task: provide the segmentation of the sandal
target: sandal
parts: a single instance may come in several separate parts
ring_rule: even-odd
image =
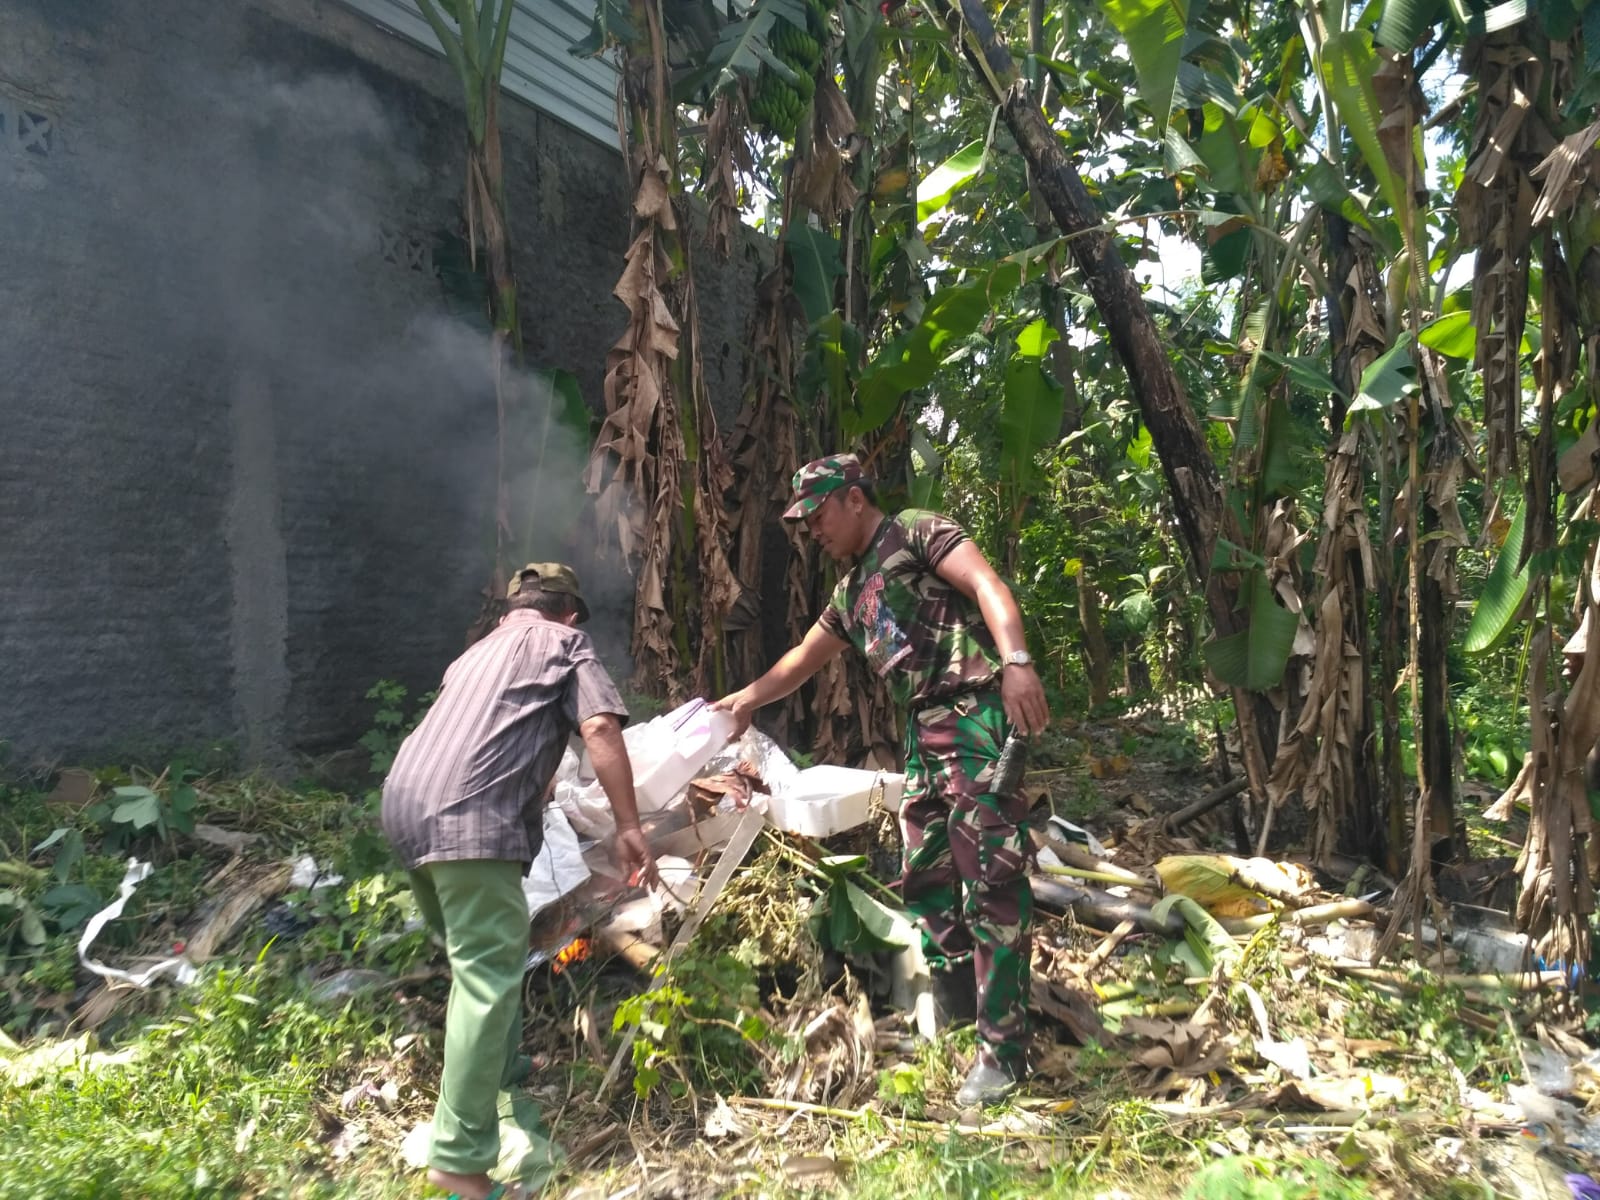
[[[530,1193],[519,1183],[508,1184],[503,1182],[495,1184],[483,1200],[530,1200]],[[447,1200],[464,1200],[458,1193],[450,1193]]]

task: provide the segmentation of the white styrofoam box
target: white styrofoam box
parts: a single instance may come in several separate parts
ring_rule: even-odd
[[[904,775],[828,765],[820,765],[800,771],[791,784],[771,796],[768,816],[779,829],[812,837],[828,837],[866,822],[873,793],[881,786],[885,808],[897,813],[904,784]]]
[[[725,746],[735,730],[736,722],[730,713],[713,709],[704,699],[696,699],[649,722],[652,733],[647,754],[641,754],[629,747],[640,812],[657,812],[677,797],[714,755]]]

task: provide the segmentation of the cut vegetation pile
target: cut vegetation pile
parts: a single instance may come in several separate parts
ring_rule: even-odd
[[[508,1154],[556,1195],[684,1197],[836,1189],[863,1196],[1023,1195],[1265,1197],[1508,1196],[1569,1194],[1562,1176],[1590,1169],[1600,1133],[1584,1112],[1600,1091],[1600,1058],[1587,1045],[1586,1009],[1563,968],[1522,971],[1521,946],[1491,909],[1458,904],[1451,924],[1375,964],[1393,883],[1361,868],[1339,873],[1218,853],[1193,766],[1151,766],[1168,733],[1116,727],[1117,750],[1032,775],[1040,796],[1035,1074],[1022,1099],[990,1112],[957,1112],[951,1099],[975,1048],[971,1028],[920,1040],[904,1010],[906,926],[882,873],[896,826],[887,814],[824,845],[766,828],[709,905],[682,896],[693,922],[664,972],[640,968],[604,939],[574,941],[528,971],[525,1045],[537,1068],[526,1090],[506,1100]],[[198,775],[179,766],[159,775],[69,771],[0,794],[0,1196],[401,1196],[419,1192],[406,1141],[431,1113],[448,976],[375,829],[373,796]],[[86,957],[114,972],[160,972],[142,988],[95,975],[79,961],[78,940],[129,878],[130,857],[151,865],[120,913],[95,934]]]

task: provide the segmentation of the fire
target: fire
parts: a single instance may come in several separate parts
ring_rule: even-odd
[[[552,966],[553,972],[560,973],[569,965],[576,962],[582,962],[588,958],[590,950],[590,941],[586,938],[580,937],[575,939],[556,954]]]

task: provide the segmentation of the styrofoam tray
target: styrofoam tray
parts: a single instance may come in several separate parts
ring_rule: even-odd
[[[828,837],[866,822],[874,792],[880,788],[884,805],[890,812],[898,812],[905,779],[902,774],[826,765],[803,769],[793,781],[770,797],[769,818],[777,828],[811,837]]]

